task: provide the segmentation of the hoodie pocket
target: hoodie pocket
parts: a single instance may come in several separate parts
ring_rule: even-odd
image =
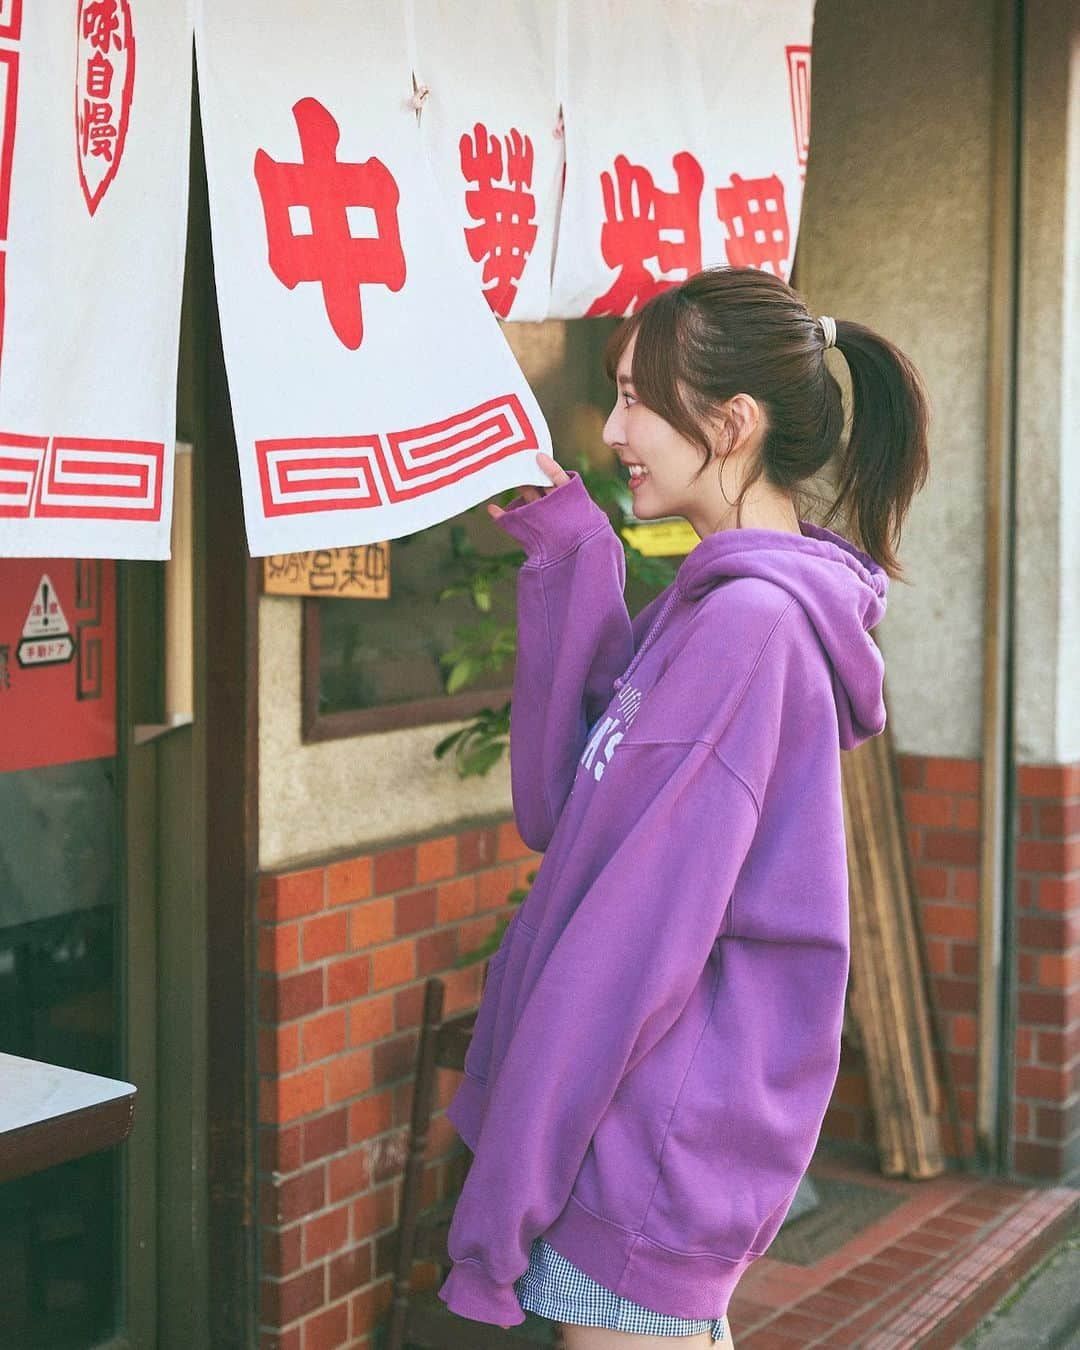
[[[707,1021],[714,996],[715,972],[710,962],[676,1021],[652,1045],[636,1047],[629,1064],[594,1132],[574,1192],[576,1199],[603,1218],[634,1231],[640,1229],[649,1211],[658,1180],[665,1140],[682,1085]]]
[[[842,1000],[840,955],[812,944],[729,939],[719,944],[723,962],[713,1010],[692,1059],[673,1112],[662,1155],[658,1184],[643,1231],[652,1239],[683,1251],[709,1252],[735,1262],[763,1253],[777,1232],[811,1160],[836,1077]]]

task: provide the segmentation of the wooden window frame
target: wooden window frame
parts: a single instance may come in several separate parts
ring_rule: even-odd
[[[320,714],[318,706],[320,677],[321,633],[320,599],[306,596],[303,600],[302,644],[302,742],[306,744],[353,737],[369,733],[458,721],[468,718],[484,707],[501,705],[511,698],[511,684],[491,689],[417,699],[404,703]]]

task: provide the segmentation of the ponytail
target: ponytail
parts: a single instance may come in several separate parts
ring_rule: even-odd
[[[903,522],[913,495],[924,486],[928,470],[927,430],[929,421],[929,404],[921,376],[911,361],[891,342],[857,322],[836,321],[836,345],[842,352],[850,371],[853,406],[851,431],[846,446],[838,452],[839,466],[837,496],[824,521],[827,526],[839,512],[854,526],[863,549],[893,578],[904,577],[896,555]]]
[[[767,427],[758,458],[743,476],[737,504],[758,476],[793,494],[834,465],[837,496],[823,523],[841,514],[854,541],[892,577],[903,579],[896,552],[906,511],[928,475],[928,402],[918,370],[898,348],[860,323],[830,320],[823,324],[811,317],[803,298],[781,278],[756,268],[708,268],[654,296],[611,335],[604,355],[611,379],[628,341],[636,334],[632,373],[636,397],[700,450],[703,473],[716,452],[712,413],[740,391],[750,395],[766,408]],[[845,415],[841,386],[825,360],[830,345],[835,341],[850,367],[853,401],[850,437],[843,446]]]

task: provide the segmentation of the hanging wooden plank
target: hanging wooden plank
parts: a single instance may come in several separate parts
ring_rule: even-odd
[[[884,1175],[929,1179],[945,1169],[938,1122],[939,1095],[923,961],[891,737],[888,729],[842,757],[842,775],[850,884],[852,1007],[859,1024],[877,1130],[880,1165]]]

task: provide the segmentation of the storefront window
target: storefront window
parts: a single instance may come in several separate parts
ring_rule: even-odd
[[[390,596],[387,600],[305,599],[305,737],[312,739],[465,717],[485,705],[495,706],[508,698],[513,666],[511,657],[498,669],[483,669],[460,691],[447,687],[449,668],[442,658],[472,636],[483,638],[483,630],[514,623],[515,574],[511,572],[492,586],[488,612],[478,610],[467,595],[439,600],[439,592],[465,575],[455,550],[455,540],[488,555],[517,550],[517,543],[491,522],[482,505],[455,518],[391,544]],[[581,454],[594,463],[605,455],[600,434],[614,394],[602,370],[602,347],[617,320],[600,319],[502,325],[502,329],[537,397],[551,431],[556,459],[571,468]]]

